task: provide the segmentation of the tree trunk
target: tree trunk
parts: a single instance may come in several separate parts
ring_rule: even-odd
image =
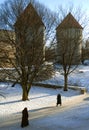
[[[64,77],[64,91],[68,91],[68,86],[67,85],[68,79],[68,75],[65,74]]]
[[[28,92],[26,86],[24,87],[26,88],[23,88],[22,100],[24,101],[28,100]]]

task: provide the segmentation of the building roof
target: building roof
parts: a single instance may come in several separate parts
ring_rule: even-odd
[[[36,25],[34,24],[41,26],[39,25],[43,25],[44,27],[44,23],[42,21],[41,17],[40,17],[35,9],[31,3],[29,4],[28,5],[22,13],[18,18],[15,24],[16,27],[17,25],[22,23],[22,21],[24,25],[25,23],[31,25],[29,26]]]
[[[73,16],[70,12],[58,26],[56,29],[60,29],[73,28],[83,29],[83,28]]]

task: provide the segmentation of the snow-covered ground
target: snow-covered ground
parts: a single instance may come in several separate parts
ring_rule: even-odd
[[[73,128],[74,125],[76,129],[77,130],[84,127],[80,127],[84,124],[85,126],[89,120],[89,110],[88,105],[89,107],[89,103],[87,100],[87,105],[83,103],[83,105],[79,105],[78,107],[75,107],[70,110],[68,110],[62,111],[64,109],[65,104],[69,104],[67,105],[69,106],[71,102],[77,102],[78,99],[79,101],[82,95],[80,95],[80,91],[78,89],[77,91],[69,89],[67,92],[64,92],[63,89],[55,89],[43,88],[35,86],[32,86],[29,96],[30,100],[25,102],[21,100],[22,96],[21,98],[22,91],[20,86],[18,85],[17,85],[14,87],[10,87],[10,85],[3,83],[1,83],[0,86],[0,92],[5,93],[3,94],[7,97],[6,98],[0,97],[0,130],[20,130],[20,124],[21,120],[22,110],[26,107],[28,108],[29,114],[37,112],[40,113],[40,110],[53,107],[52,111],[53,110],[59,109],[61,112],[59,111],[53,115],[51,115],[36,119],[30,119],[30,125],[26,128],[24,129],[29,130],[45,130],[45,129],[49,130],[53,129],[58,130],[76,130],[74,129]],[[76,71],[69,76],[69,82],[67,82],[71,85],[75,85],[88,88],[87,89],[87,94],[89,91],[89,66],[82,66],[82,65],[78,67]],[[60,73],[56,73],[56,76],[50,80],[45,82],[47,83],[63,85],[63,75]],[[59,108],[56,107],[56,97],[59,92],[62,96],[62,107],[59,106]],[[81,129],[82,130],[89,130],[87,125],[86,129]],[[80,121],[80,122],[78,121],[79,119]],[[18,119],[17,121],[15,120]],[[80,128],[78,129],[79,126]]]
[[[86,87],[87,91],[89,91],[89,66],[85,66],[82,65],[78,66],[76,70],[72,73],[69,75],[68,82],[69,85],[72,85],[77,87],[78,86],[82,87]],[[59,72],[57,71],[55,76],[53,76],[55,77],[50,80],[46,81],[46,83],[52,84],[63,85],[64,83],[63,72],[61,71]]]

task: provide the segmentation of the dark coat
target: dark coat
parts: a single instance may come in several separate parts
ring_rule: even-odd
[[[21,127],[25,127],[25,126],[29,125],[28,117],[28,113],[27,108],[24,108],[23,112],[22,110],[22,118]]]
[[[59,103],[61,107],[62,104],[61,97],[61,94],[58,94],[57,97],[57,107]]]

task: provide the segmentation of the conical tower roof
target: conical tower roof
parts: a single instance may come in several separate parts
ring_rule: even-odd
[[[84,29],[82,27],[78,22],[73,16],[70,12],[59,25],[56,29],[60,29],[73,28]]]
[[[44,27],[44,23],[42,21],[41,17],[40,17],[35,9],[31,3],[29,4],[28,5],[22,13],[18,18],[15,24],[16,27],[18,24],[21,24],[21,22],[29,24],[31,26],[38,24],[36,25],[38,26],[43,25]]]

